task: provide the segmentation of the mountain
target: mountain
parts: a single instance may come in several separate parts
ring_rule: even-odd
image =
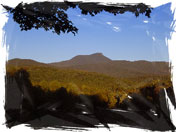
[[[96,54],[86,55],[80,55],[76,56],[69,60],[60,62],[51,63],[47,64],[28,59],[13,59],[8,61],[7,63],[8,65],[19,66],[37,66],[54,67],[60,69],[69,69],[80,70],[84,71],[102,73],[110,76],[117,77],[135,77],[159,75],[170,75],[170,71],[169,64],[168,62],[151,62],[142,60],[140,61],[134,61],[116,60],[112,60],[108,58],[101,53],[94,53]]]
[[[50,65],[61,68],[74,69],[78,70],[82,70],[92,72],[96,72],[105,74],[117,77],[130,77],[148,75],[167,75],[170,73],[169,64],[168,62],[151,62],[142,60],[138,61],[134,61],[116,60],[112,60],[106,57],[101,53],[94,53],[96,54],[86,55],[80,55],[76,56],[69,60],[60,62],[52,63],[50,63]]]
[[[103,63],[107,63],[112,61],[112,60],[108,58],[101,53],[94,53],[96,54],[86,55],[80,55],[76,56],[69,60],[60,62],[50,63],[50,65],[61,67],[65,67],[79,65],[92,64]]]

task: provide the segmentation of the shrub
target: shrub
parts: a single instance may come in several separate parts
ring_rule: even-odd
[[[79,95],[80,93],[80,89],[79,88],[75,83],[71,82],[72,83],[68,83],[67,88],[66,88],[68,92],[72,94],[73,95]]]
[[[50,82],[49,85],[49,90],[51,91],[55,91],[63,86],[61,86],[61,83],[60,83],[56,80],[54,80]]]
[[[45,91],[48,91],[49,89],[48,82],[44,80],[43,80],[39,82],[39,86]]]

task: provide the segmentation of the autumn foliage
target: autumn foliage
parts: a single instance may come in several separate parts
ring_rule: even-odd
[[[86,95],[94,95],[98,96],[99,99],[106,103],[109,108],[113,108],[116,104],[116,103],[120,103],[125,99],[126,99],[129,94],[134,93],[139,93],[141,88],[142,89],[148,87],[154,87],[156,92],[163,88],[167,88],[172,87],[171,78],[170,76],[163,75],[158,76],[154,75],[139,77],[122,78],[114,77],[99,73],[93,72],[82,71],[80,70],[62,69],[53,67],[41,66],[20,66],[8,65],[7,68],[7,74],[11,75],[12,76],[20,69],[25,69],[29,74],[29,78],[33,86],[37,86],[41,87],[42,90],[46,92],[54,92],[59,89],[61,88],[65,88],[66,89],[68,93],[72,94],[73,96]],[[118,100],[119,98],[119,102],[117,102]]]

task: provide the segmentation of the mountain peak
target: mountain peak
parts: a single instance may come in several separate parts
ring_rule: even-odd
[[[96,53],[90,54],[93,55],[99,55],[104,56],[103,53],[98,52]]]
[[[103,63],[107,63],[112,61],[112,60],[105,56],[101,53],[92,53],[94,54],[86,55],[78,55],[69,60],[56,63],[54,63],[54,65],[57,64],[59,66],[66,66],[81,65],[90,64]]]
[[[74,57],[69,61],[79,62],[77,63],[84,64],[91,64],[95,63],[108,62],[112,60],[108,58],[101,53],[92,53],[94,54],[86,55],[79,55]]]

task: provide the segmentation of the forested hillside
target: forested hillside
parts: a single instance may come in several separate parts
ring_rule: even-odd
[[[67,92],[68,92],[75,96],[84,95],[95,95],[99,97],[103,101],[111,108],[115,106],[118,100],[121,102],[131,93],[138,93],[141,89],[149,87],[154,87],[156,93],[162,88],[167,88],[172,87],[171,78],[169,74],[156,74],[152,74],[152,70],[150,66],[150,62],[142,62],[147,64],[143,67],[140,64],[136,65],[132,63],[130,68],[133,70],[130,71],[135,71],[134,69],[143,69],[148,68],[148,72],[146,69],[143,74],[139,71],[140,76],[137,76],[138,71],[135,72],[133,77],[129,70],[119,71],[122,74],[126,74],[126,75],[130,74],[130,76],[121,77],[123,76],[118,77],[107,75],[109,74],[104,74],[96,72],[90,72],[83,70],[65,69],[56,67],[30,60],[17,60],[10,60],[7,64],[7,74],[14,76],[16,72],[21,69],[26,70],[29,74],[29,78],[33,86],[38,86],[46,92],[49,91],[53,92],[61,88],[66,88]],[[129,62],[115,62],[118,63],[122,63],[124,69],[126,68],[124,63],[131,63]],[[160,70],[165,68],[161,62]],[[127,73],[122,73],[125,71]],[[163,69],[163,73],[165,72]],[[108,70],[111,71],[111,69]]]

